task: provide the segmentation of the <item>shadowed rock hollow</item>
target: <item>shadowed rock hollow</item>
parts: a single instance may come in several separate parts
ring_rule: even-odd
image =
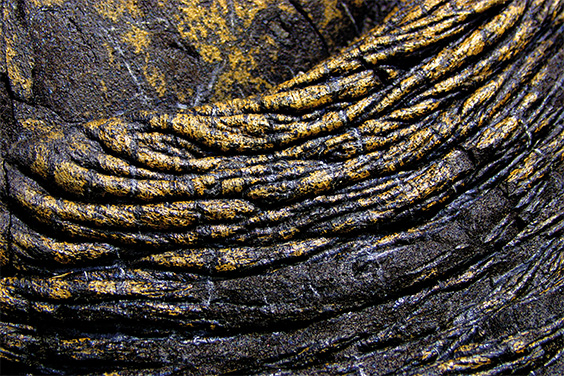
[[[0,220],[0,261],[1,352],[3,367],[22,372],[77,374],[116,372],[120,374],[319,374],[556,374],[564,368],[564,284],[564,93],[564,2],[558,0],[470,1],[427,1],[405,2],[218,2],[197,3],[108,2],[86,7],[63,1],[3,3],[0,117],[3,131]]]

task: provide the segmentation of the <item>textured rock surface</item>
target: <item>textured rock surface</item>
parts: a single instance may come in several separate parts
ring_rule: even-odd
[[[386,9],[388,4],[293,2],[214,2],[190,9],[190,4],[119,2],[81,8],[64,2],[4,2],[1,108],[2,133],[1,220],[0,342],[3,366],[42,373],[182,374],[186,373],[475,374],[554,374],[564,370],[564,274],[564,91],[564,3],[560,1],[428,1],[400,3],[385,20],[366,9]],[[362,29],[363,37],[338,53],[337,48]],[[377,26],[363,27],[363,14]]]

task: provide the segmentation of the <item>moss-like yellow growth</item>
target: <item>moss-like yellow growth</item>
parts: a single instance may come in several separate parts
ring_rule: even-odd
[[[142,112],[58,128],[40,119],[20,119],[22,136],[8,154],[4,165],[10,225],[0,243],[0,261],[14,273],[0,280],[0,307],[14,317],[50,317],[55,321],[118,322],[133,333],[155,334],[135,327],[139,320],[159,327],[154,332],[191,334],[176,341],[183,346],[201,334],[222,333],[221,341],[229,341],[241,332],[261,332],[261,351],[268,351],[261,327],[263,318],[277,328],[294,319],[293,342],[317,318],[377,317],[386,328],[372,338],[374,348],[405,340],[379,316],[429,311],[434,304],[417,307],[416,303],[481,283],[488,267],[502,267],[506,260],[493,262],[502,226],[512,238],[519,219],[505,209],[505,202],[520,200],[564,158],[563,112],[553,104],[561,95],[564,76],[547,68],[562,54],[563,3],[558,0],[421,1],[402,8],[345,50],[277,87],[255,75],[261,50],[241,48],[245,32],[234,24],[249,27],[273,6],[302,15],[309,11],[271,1],[220,1],[207,2],[183,1],[174,27],[209,66],[225,64],[230,69],[217,71],[216,98],[223,98],[238,79],[256,86],[258,95],[212,103],[170,113]],[[494,315],[522,289],[537,286],[528,282],[545,264],[560,281],[561,258],[542,259],[545,246],[560,244],[562,215],[537,220],[544,242],[527,255],[527,273],[484,289],[482,301],[459,308],[447,325],[464,318],[469,308],[468,335],[477,316]],[[146,64],[139,70],[160,98],[170,94],[173,86],[150,58],[155,36],[134,21],[143,15],[136,1],[107,1],[96,5],[100,15],[115,22],[124,18],[131,21],[121,38]],[[472,345],[473,331],[430,371],[455,372],[490,370],[500,353],[509,352],[516,359],[531,349],[524,332],[503,342],[495,351]],[[106,344],[116,350],[115,338],[76,336],[71,331],[53,341],[74,360],[104,358]],[[492,225],[471,210],[476,198],[500,186],[500,198],[491,207],[504,206]],[[8,79],[25,94],[32,88],[16,49],[7,43]],[[340,2],[328,0],[317,24],[321,31],[347,14]],[[307,343],[298,349],[284,349],[284,356],[323,358]],[[418,362],[432,362],[440,347],[418,351]],[[479,237],[456,228],[462,220],[468,228],[487,227]],[[547,337],[561,333],[562,323],[535,333]],[[428,332],[449,340],[456,335],[441,332],[444,321]],[[401,322],[402,331],[417,320],[408,315]],[[145,339],[128,337],[131,350]],[[114,359],[127,359],[138,355],[123,351]],[[409,299],[392,301],[398,292],[409,294]],[[353,253],[365,262],[361,265],[346,257]],[[522,232],[511,244],[522,242],[529,234]],[[281,355],[267,355],[278,366]],[[277,42],[264,35],[265,46]],[[116,55],[115,48],[107,45],[108,55]],[[268,287],[280,295],[263,294]],[[20,348],[10,331],[13,348]],[[376,301],[385,308],[371,310]],[[78,318],[66,319],[69,311]],[[461,219],[462,211],[473,214]]]

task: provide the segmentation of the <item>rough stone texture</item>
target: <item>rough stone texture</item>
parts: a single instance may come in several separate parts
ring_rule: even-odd
[[[183,3],[99,2],[86,7],[59,1],[3,1],[1,118],[2,126],[0,261],[1,357],[10,372],[81,374],[320,374],[559,374],[564,370],[564,194],[564,2],[557,0],[426,1],[406,2],[229,2]],[[344,49],[337,49],[362,30],[363,36]]]
[[[356,16],[361,23],[361,4],[345,1],[312,4],[315,14],[293,1],[158,1],[154,0],[134,1],[109,0],[105,1],[75,0],[71,1],[7,1],[4,10],[4,32],[8,47],[9,73],[12,89],[20,99],[46,107],[67,121],[80,121],[143,109],[163,111],[189,107],[203,103],[262,92],[302,71],[306,70],[347,41],[355,33],[353,21]]]

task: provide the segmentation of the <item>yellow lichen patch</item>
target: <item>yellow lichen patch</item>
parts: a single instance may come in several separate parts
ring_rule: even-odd
[[[145,304],[146,307],[160,312],[169,317],[179,317],[185,314],[186,310],[173,303],[167,303],[155,301],[147,301]],[[189,328],[193,326],[193,323],[186,322],[181,324],[184,327]]]
[[[216,63],[221,61],[222,60],[222,56],[220,48],[214,45],[206,44],[202,44],[204,45],[201,45],[198,51],[199,51],[200,55],[206,62],[211,63]]]
[[[247,193],[247,197],[254,200],[261,199],[274,199],[288,192],[288,188],[287,184],[281,183],[283,184],[273,184],[257,186],[252,187]]]
[[[326,238],[320,238],[314,239],[309,241],[295,242],[289,244],[290,246],[289,250],[291,256],[296,257],[301,257],[311,253],[312,251],[329,244],[330,240]]]
[[[224,239],[229,237],[239,231],[245,228],[240,225],[228,225],[218,224],[216,225],[209,226],[209,236],[213,239]]]
[[[102,357],[106,350],[95,347],[99,341],[88,338],[81,338],[77,339],[69,339],[61,340],[59,343],[64,352],[68,352],[70,360],[77,360],[85,358],[89,358],[89,359]]]
[[[147,50],[151,42],[151,34],[147,31],[140,28],[134,25],[131,25],[131,29],[124,35],[122,37],[122,41],[128,44],[133,47],[136,54],[139,54]]]
[[[392,112],[388,117],[392,120],[411,121],[429,114],[430,113],[438,108],[441,102],[433,99],[429,99],[419,103],[406,108],[399,109]]]
[[[473,56],[481,54],[487,46],[497,41],[517,22],[525,7],[525,3],[512,3],[506,9],[483,26],[469,35],[464,41],[452,49],[446,49],[442,51],[432,60],[421,68],[429,73],[429,78],[436,79],[460,67],[466,60],[469,56]]]
[[[203,196],[206,190],[217,182],[214,176],[206,175],[194,179],[193,184],[195,192],[198,196]]]
[[[100,89],[103,93],[107,94],[108,90],[107,86],[104,80],[100,80]]]
[[[241,193],[243,189],[245,186],[245,179],[241,178],[234,178],[230,179],[222,180],[221,185],[222,194]]]
[[[288,228],[280,231],[279,230],[279,235],[282,240],[288,240],[292,239],[296,237],[296,235],[300,233],[300,229],[296,228]]]
[[[527,349],[528,345],[524,340],[519,338],[515,339],[516,338],[510,338],[510,339],[506,341],[511,349],[512,352],[517,353],[522,353]]]
[[[43,177],[47,177],[50,166],[49,154],[51,150],[47,141],[38,145],[37,144],[33,146],[33,152],[35,153],[35,157],[33,161],[30,166],[31,170],[35,173]],[[57,134],[49,133],[47,137],[51,141],[62,137],[62,134]]]
[[[139,262],[169,268],[194,269],[205,269],[210,268],[214,263],[216,272],[223,272],[234,271],[238,269],[252,266],[262,260],[269,259],[273,260],[286,257],[302,257],[317,251],[321,248],[329,244],[331,240],[324,238],[310,240],[296,241],[285,243],[271,247],[257,248],[236,247],[214,250],[210,249],[188,250],[177,250],[149,256],[141,259]]]
[[[17,40],[13,40],[10,38],[5,38],[6,62],[8,76],[13,90],[25,98],[30,98],[32,94],[32,88],[33,84],[31,74],[31,62],[26,60],[30,57],[25,57],[18,54],[18,48],[16,44],[20,42]]]
[[[243,248],[232,248],[228,249],[222,249],[218,251],[218,258],[216,267],[216,271],[220,272],[224,272],[233,271],[241,267],[252,265],[254,261],[250,254]]]
[[[72,284],[65,281],[56,280],[51,278],[52,279],[42,280],[40,286],[35,281],[32,288],[37,289],[44,298],[56,300],[64,300],[68,299],[72,297],[73,288]]]
[[[295,12],[295,8],[292,6],[290,2],[281,1],[276,4],[276,5],[282,12],[283,13],[287,14],[291,14]]]
[[[163,171],[168,171],[183,172],[183,160],[182,158],[161,153],[152,151],[146,151],[142,149],[142,150],[138,152],[136,156],[137,160],[143,164],[147,168],[152,170]]]
[[[517,118],[510,116],[489,127],[484,129],[478,140],[476,144],[476,148],[480,150],[489,149],[494,149],[500,145],[504,141],[516,130],[520,122]]]
[[[319,194],[328,190],[331,188],[333,180],[333,176],[325,171],[323,170],[312,173],[303,179],[300,183],[300,187],[299,189],[308,194]]]
[[[76,346],[78,347],[82,347],[83,345],[87,345],[91,343],[92,341],[92,339],[85,337],[81,338],[77,338],[71,339],[65,341],[66,344],[70,345],[70,347]]]
[[[139,206],[135,214],[140,218],[136,221],[139,225],[162,230],[174,228],[186,228],[197,222],[200,216],[198,214],[195,209],[196,205],[192,202],[172,202],[174,203],[162,204],[152,204]],[[131,207],[131,211],[135,211],[136,207]]]
[[[207,39],[216,40],[219,45],[233,41],[237,38],[233,35],[233,31],[228,24],[225,15],[231,12],[226,1],[217,1],[203,6],[199,1],[186,0],[180,7],[182,14],[177,16],[178,20],[177,26],[182,38],[194,45],[203,47],[198,49],[204,60],[210,63],[215,62],[220,58],[219,51],[216,45],[202,44],[202,41]],[[216,38],[208,38],[212,35],[217,36]]]
[[[494,79],[478,89],[467,98],[464,102],[462,106],[462,117],[467,115],[478,108],[482,104],[491,99],[500,88],[504,81],[504,77],[505,76],[501,75],[494,78]]]
[[[208,262],[204,252],[185,250],[175,250],[177,251],[166,252],[159,254],[148,256],[139,260],[140,264],[146,262],[152,265],[157,265],[163,267],[170,268],[193,269],[200,269],[205,267]]]
[[[0,232],[0,267],[8,266],[10,263],[10,255],[8,249],[9,249],[9,245],[8,240],[4,233]],[[0,215],[0,219],[5,219],[1,217]]]
[[[35,7],[52,6],[56,6],[64,4],[67,1],[65,0],[31,0],[31,2]]]
[[[247,89],[251,88],[258,92],[268,90],[273,86],[256,72],[259,67],[254,58],[264,55],[265,46],[270,46],[267,50],[271,59],[276,61],[277,57],[274,39],[267,34],[256,37],[261,39],[260,43],[252,44],[245,42],[249,37],[248,30],[257,20],[258,15],[269,7],[278,4],[272,0],[264,1],[231,1],[219,0],[203,5],[200,1],[186,0],[179,7],[179,13],[174,15],[177,28],[183,40],[195,48],[205,63],[210,64],[210,70],[217,74],[210,83],[213,87],[211,100],[222,100],[233,96],[235,86],[241,85]],[[297,12],[292,8],[293,13]]]
[[[78,176],[74,173],[76,165],[66,161],[55,166],[54,173],[54,179],[58,186],[69,192],[75,193],[80,195],[84,193],[84,189],[88,182],[82,176]]]
[[[539,94],[535,93],[536,92],[532,92],[527,94],[526,94],[519,106],[519,110],[524,112],[524,111],[529,109],[532,108],[535,103],[540,99]]]
[[[390,132],[397,129],[401,126],[400,122],[376,119],[369,119],[360,125],[358,128],[361,134],[375,134],[373,135],[383,134],[386,132]]]
[[[167,84],[165,76],[163,72],[157,67],[153,65],[150,65],[147,57],[146,62],[143,68],[143,73],[147,81],[154,89],[160,97],[164,96],[167,90]]]
[[[80,263],[85,261],[94,260],[108,255],[115,254],[115,249],[107,244],[81,242],[75,243],[55,240],[42,235],[19,231],[12,230],[11,234],[14,243],[23,248],[29,250],[33,250],[36,252],[41,252],[44,256],[48,256],[57,263],[70,265]]]
[[[98,154],[96,157],[98,163],[104,172],[110,173],[109,175],[117,177],[131,177],[134,173],[131,171],[136,171],[137,175],[143,178],[150,179],[157,179],[161,176],[157,173],[143,168],[133,169],[131,165],[121,158],[115,157],[109,154]]]
[[[33,311],[38,312],[36,313],[50,314],[54,313],[57,309],[57,306],[53,304],[42,302],[31,302],[30,307]]]
[[[104,191],[108,196],[119,197],[125,197],[131,194],[132,189],[128,179],[124,178],[118,177],[99,175],[99,179],[96,183],[97,186],[102,186]],[[80,171],[86,175],[89,172],[85,169]],[[77,172],[75,169],[75,173]]]
[[[134,17],[141,17],[143,14],[141,10],[138,5],[138,0],[125,0],[125,8],[127,9],[128,13],[132,15]]]
[[[161,203],[142,205],[120,204],[112,204],[98,205],[81,203],[63,199],[58,200],[41,192],[22,181],[13,191],[18,193],[18,199],[21,205],[32,210],[38,219],[48,221],[54,216],[63,220],[85,223],[98,227],[111,226],[118,226],[122,228],[136,228],[140,226],[157,229],[174,228],[184,228],[193,224],[201,217],[198,211],[204,211],[204,215],[209,219],[222,219],[250,213],[254,210],[252,206],[242,201],[236,201],[231,204],[221,204],[219,200],[207,203],[183,202]],[[62,174],[57,176],[57,183],[69,191],[78,192],[83,187],[73,174]],[[159,194],[153,190],[146,189],[153,194]],[[173,186],[172,182],[163,182]],[[139,183],[138,188],[144,188]]]
[[[137,4],[139,2],[136,0],[105,0],[96,3],[95,8],[98,13],[114,22],[120,22],[123,16],[126,12],[130,15],[135,18],[141,17],[142,13],[140,9]]]
[[[211,220],[231,220],[240,215],[248,215],[256,211],[256,207],[247,201],[241,200],[233,199],[231,200],[212,200],[202,201],[198,203],[198,207],[203,213],[205,218]]]
[[[102,141],[110,148],[122,155],[131,155],[130,151],[132,147],[133,141],[132,135],[128,133],[127,124],[121,119],[115,118],[111,118],[91,122],[84,125],[86,130],[91,130],[97,133],[97,137]]]
[[[462,371],[468,370],[475,369],[485,366],[491,363],[492,361],[491,359],[485,356],[479,355],[473,355],[475,356],[464,357],[456,358],[458,359],[449,360],[439,365],[439,370],[443,372]]]
[[[406,181],[402,188],[405,193],[404,199],[400,200],[409,205],[417,200],[424,199],[441,189],[447,184],[455,180],[461,173],[458,161],[461,152],[453,151],[446,155],[442,161],[434,163],[428,167],[420,174]]]
[[[522,161],[518,167],[511,171],[506,180],[507,182],[514,183],[525,184],[530,183],[531,177],[541,178],[546,172],[546,169],[540,170],[536,168],[546,157],[548,155],[556,159],[564,160],[564,148],[562,147],[564,140],[564,132],[562,132],[547,145],[540,149],[535,149]]]
[[[41,133],[53,133],[47,136],[49,139],[53,139],[53,137],[59,137],[62,133],[58,133],[54,126],[42,120],[36,119],[32,119],[26,118],[28,119],[22,119],[18,121],[20,125],[24,130],[32,132]]]
[[[350,32],[349,27],[353,26],[358,29],[354,16],[357,10],[365,5],[362,1],[352,0],[345,1],[337,0],[323,0],[314,2],[304,1],[300,1],[300,4],[307,13],[309,18],[319,32],[325,43],[330,49],[336,48],[337,43],[342,42],[341,38],[344,33]]]
[[[332,99],[332,94],[335,94],[332,89],[332,88],[325,85],[316,85],[314,86],[310,86],[300,90],[296,90],[288,93],[282,93],[264,97],[263,99],[264,103],[275,110],[284,109],[306,111],[328,104]]]
[[[322,6],[324,10],[323,18],[319,24],[322,30],[326,29],[330,23],[343,17],[342,12],[338,8],[341,2],[340,0],[324,0]]]
[[[268,82],[264,78],[252,73],[259,67],[253,56],[258,56],[261,52],[259,47],[253,47],[247,52],[235,47],[229,51],[228,60],[230,69],[226,69],[218,78],[215,88],[215,92],[214,99],[221,100],[230,96],[234,85],[244,81],[246,85],[253,88],[257,92],[262,92],[270,89],[274,86]]]
[[[372,89],[378,85],[378,81],[374,77],[372,72],[363,71],[359,73],[343,78],[328,85],[311,85],[304,88],[265,96],[261,98],[261,102],[273,111],[287,110],[294,111],[309,111],[326,105],[334,101],[345,100],[352,100],[367,95]]]
[[[161,282],[150,283],[150,282],[140,280],[128,281],[92,281],[88,282],[82,286],[79,287],[86,292],[96,293],[95,294],[100,297],[107,296],[129,296],[151,298],[157,298],[162,297],[173,291],[181,296],[187,293],[189,294],[193,286],[188,284],[183,284],[180,286],[176,284],[166,285]]]
[[[103,280],[89,281],[83,288],[87,291],[94,293],[99,296],[103,296],[105,295],[112,296],[124,294],[133,294],[135,289],[141,282],[133,282],[127,281],[119,282]]]
[[[369,169],[363,168],[362,163],[359,159],[356,158],[345,161],[343,166],[343,170],[345,174],[350,181],[358,181],[369,177],[371,173]]]

